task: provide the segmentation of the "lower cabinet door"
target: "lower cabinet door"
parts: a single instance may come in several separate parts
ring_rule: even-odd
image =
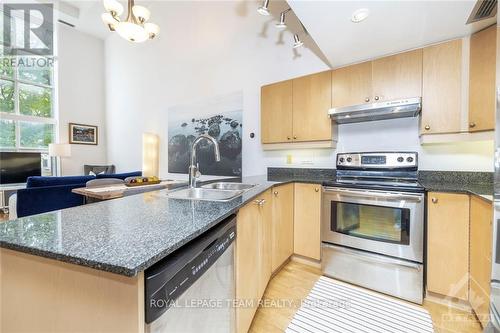
[[[478,318],[485,328],[489,320],[490,283],[491,275],[492,245],[492,235],[493,209],[492,204],[487,202],[472,195],[470,209],[470,281],[469,300],[472,307]]]
[[[469,243],[469,196],[464,194],[452,194],[448,193],[428,192],[428,199],[427,264],[427,291],[468,301]]]
[[[293,206],[294,184],[288,184],[279,186],[273,188],[273,196],[272,200],[273,212],[272,235],[272,270],[273,272],[281,266],[293,254],[294,240],[294,227],[293,218],[294,211]]]
[[[236,298],[237,302],[236,309],[236,331],[239,333],[244,333],[248,331],[252,322],[260,297],[260,271],[259,266],[261,261],[260,257],[259,238],[260,208],[258,200],[248,204],[239,210],[237,218],[237,233],[235,255]]]
[[[320,223],[321,201],[321,185],[296,183],[294,197],[294,253],[300,255],[314,259],[320,260],[320,247],[321,243],[320,238]]]

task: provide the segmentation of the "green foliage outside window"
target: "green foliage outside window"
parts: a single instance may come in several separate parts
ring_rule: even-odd
[[[19,110],[21,114],[42,117],[51,117],[51,89],[35,86],[20,84],[19,87]]]
[[[0,147],[5,148],[11,148],[15,147],[15,125],[13,121],[9,120],[0,120]]]
[[[4,80],[0,80],[0,112],[6,112],[13,113],[14,111],[14,84],[12,81]]]

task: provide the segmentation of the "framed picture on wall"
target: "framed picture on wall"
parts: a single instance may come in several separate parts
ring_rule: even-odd
[[[77,144],[98,145],[98,126],[79,124],[73,123],[69,123],[69,144]]]

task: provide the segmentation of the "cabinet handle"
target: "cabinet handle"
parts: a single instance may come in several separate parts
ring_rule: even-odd
[[[297,139],[297,136],[293,136],[293,139]]]
[[[370,100],[369,96],[368,98],[367,96],[365,99],[365,102],[369,102]]]
[[[473,122],[471,122],[469,125],[470,128],[473,128],[477,125]]]
[[[276,196],[278,196],[278,191],[274,191],[273,194]]]
[[[266,202],[266,200],[265,199],[261,199],[259,203],[259,206],[263,206]]]
[[[291,140],[291,137],[287,137],[287,140]]]
[[[315,188],[315,192],[319,192],[319,188]]]
[[[429,125],[425,125],[424,129],[426,130],[430,130],[430,126]]]
[[[437,202],[438,204],[438,199],[434,197],[432,198],[431,199],[432,203],[436,204]]]
[[[375,96],[374,100],[375,99],[377,102],[379,100],[379,96]]]

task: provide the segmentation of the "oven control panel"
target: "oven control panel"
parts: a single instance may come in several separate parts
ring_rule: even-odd
[[[418,154],[415,152],[370,152],[368,153],[341,153],[337,154],[337,161],[336,163],[337,167],[368,169],[372,168],[375,169],[387,169],[410,168],[417,168],[418,164]]]

